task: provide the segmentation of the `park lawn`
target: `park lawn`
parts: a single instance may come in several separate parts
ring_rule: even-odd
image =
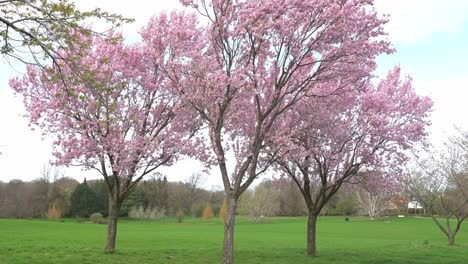
[[[351,218],[349,222],[345,222],[343,217],[320,217],[318,224],[318,258],[305,257],[305,239],[306,217],[271,218],[267,223],[255,224],[244,218],[238,218],[235,236],[235,263],[312,263],[316,264],[347,263],[367,263],[372,264],[395,263],[452,263],[457,264],[468,263],[468,224],[462,229],[457,237],[457,246],[448,248],[446,239],[431,220],[426,218],[393,218],[388,222],[363,218]],[[220,263],[222,254],[223,225],[219,219],[208,222],[198,219],[188,219],[180,224],[173,219],[150,221],[121,220],[118,224],[117,252],[108,256],[103,253],[107,226],[88,223],[79,223],[73,219],[68,219],[64,222],[54,222],[46,220],[20,220],[0,219],[0,263],[139,263]]]

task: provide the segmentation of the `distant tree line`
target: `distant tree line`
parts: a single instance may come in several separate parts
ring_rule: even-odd
[[[94,213],[100,213],[104,216],[108,216],[108,189],[103,180],[85,180],[81,183],[72,178],[64,177],[60,172],[45,167],[40,178],[32,181],[12,180],[8,183],[0,182],[0,218],[37,218],[48,217],[48,213],[53,209],[55,215],[58,211],[59,217],[74,217],[87,218]],[[206,206],[210,205],[213,211],[217,214],[223,205],[224,197],[222,190],[206,190],[201,188],[202,176],[195,173],[183,182],[169,182],[165,176],[157,174],[137,184],[134,190],[122,206],[120,216],[129,216],[130,210],[159,211],[165,216],[176,216],[177,212],[196,217],[201,217]]]
[[[94,213],[101,213],[105,218],[108,214],[108,190],[103,180],[85,180],[81,183],[72,178],[64,177],[58,172],[45,167],[41,178],[31,181],[12,180],[8,183],[0,182],[0,218],[40,218],[47,217],[52,207],[59,217],[72,217],[87,218]],[[224,192],[220,189],[205,190],[201,186],[206,179],[200,174],[194,173],[182,182],[171,182],[164,176],[156,174],[136,185],[135,189],[122,206],[120,216],[126,216],[138,218],[158,218],[168,216],[179,216],[203,217],[204,210],[208,207],[218,217],[225,200]],[[307,214],[307,208],[299,190],[292,180],[288,178],[266,179],[253,188],[248,189],[240,198],[238,214],[247,216],[256,222],[270,216],[299,216]],[[366,210],[356,197],[356,187],[348,185],[338,192],[329,202],[322,211],[322,215],[345,215],[366,214]],[[407,213],[407,203],[398,204],[394,202],[394,213]],[[399,193],[397,197],[406,197],[404,193]],[[387,199],[387,205],[391,200]]]

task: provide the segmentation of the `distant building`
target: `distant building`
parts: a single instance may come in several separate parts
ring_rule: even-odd
[[[426,213],[426,211],[418,201],[414,200],[409,202],[408,203],[408,213],[410,213],[416,215],[421,214],[425,215]]]
[[[413,200],[413,201],[408,202],[408,209],[423,209],[423,208],[418,201]]]

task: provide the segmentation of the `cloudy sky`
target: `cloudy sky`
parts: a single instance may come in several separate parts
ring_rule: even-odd
[[[397,53],[378,57],[379,67],[376,74],[382,76],[395,64],[400,64],[404,73],[412,76],[414,85],[419,92],[432,97],[435,103],[430,132],[430,141],[437,145],[450,133],[455,124],[468,130],[468,0],[376,0],[376,5],[380,12],[390,14],[390,22],[386,27]],[[42,137],[39,131],[32,131],[28,126],[27,119],[21,116],[25,114],[20,98],[15,97],[8,85],[8,79],[22,73],[22,66],[11,67],[2,61],[0,65],[0,121],[2,125],[0,131],[0,181],[7,181],[14,179],[30,180],[39,177],[41,168],[51,159],[50,139]],[[123,30],[127,37],[134,39],[138,38],[136,32],[147,22],[149,17],[163,10],[180,8],[177,0],[134,0],[130,1],[116,0],[78,0],[77,5],[82,9],[99,7],[110,12],[122,14],[136,19],[135,23],[125,26]],[[198,162],[187,160],[161,171],[169,176],[169,180],[182,180],[188,177],[192,172],[200,170]],[[64,174],[82,181],[84,177],[95,178],[100,176],[89,172],[84,172],[77,168],[63,168]],[[221,180],[215,169],[205,184],[206,189],[216,185],[221,185]]]

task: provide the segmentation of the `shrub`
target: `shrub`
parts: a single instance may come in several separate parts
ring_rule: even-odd
[[[338,214],[349,215],[353,214],[353,213],[355,210],[354,203],[352,199],[342,199],[338,201],[336,205],[336,211]]]
[[[91,222],[93,223],[97,223],[99,224],[103,219],[105,220],[102,214],[98,212],[96,213],[91,214],[90,219]]]
[[[254,217],[250,217],[250,221],[257,224],[260,224],[273,223],[272,219],[268,217],[266,217],[262,215],[263,216]]]
[[[222,206],[219,211],[219,218],[224,221],[226,217],[227,211],[227,202],[225,198]]]
[[[213,217],[213,211],[211,205],[208,203],[205,208],[203,212],[203,218],[208,221],[210,221]]]
[[[151,219],[156,220],[164,218],[166,215],[166,210],[163,208],[160,209],[156,207],[154,208],[149,208],[145,209],[142,206],[138,207],[131,207],[128,214],[129,218],[140,219]]]
[[[97,224],[108,224],[108,219],[107,219],[103,217],[103,218],[98,219]]]
[[[139,206],[141,207],[131,207],[128,213],[129,218],[139,219],[143,218],[144,211],[143,207]]]
[[[178,223],[182,223],[184,217],[184,213],[183,209],[179,208],[176,214],[176,215]]]
[[[51,220],[57,221],[58,220],[63,216],[63,212],[59,208],[53,207],[52,207],[48,209],[47,214],[48,219]]]
[[[166,217],[166,210],[164,208],[160,208],[154,207],[156,208],[148,209],[147,210],[147,218],[150,219],[156,220],[161,219],[165,217]]]

